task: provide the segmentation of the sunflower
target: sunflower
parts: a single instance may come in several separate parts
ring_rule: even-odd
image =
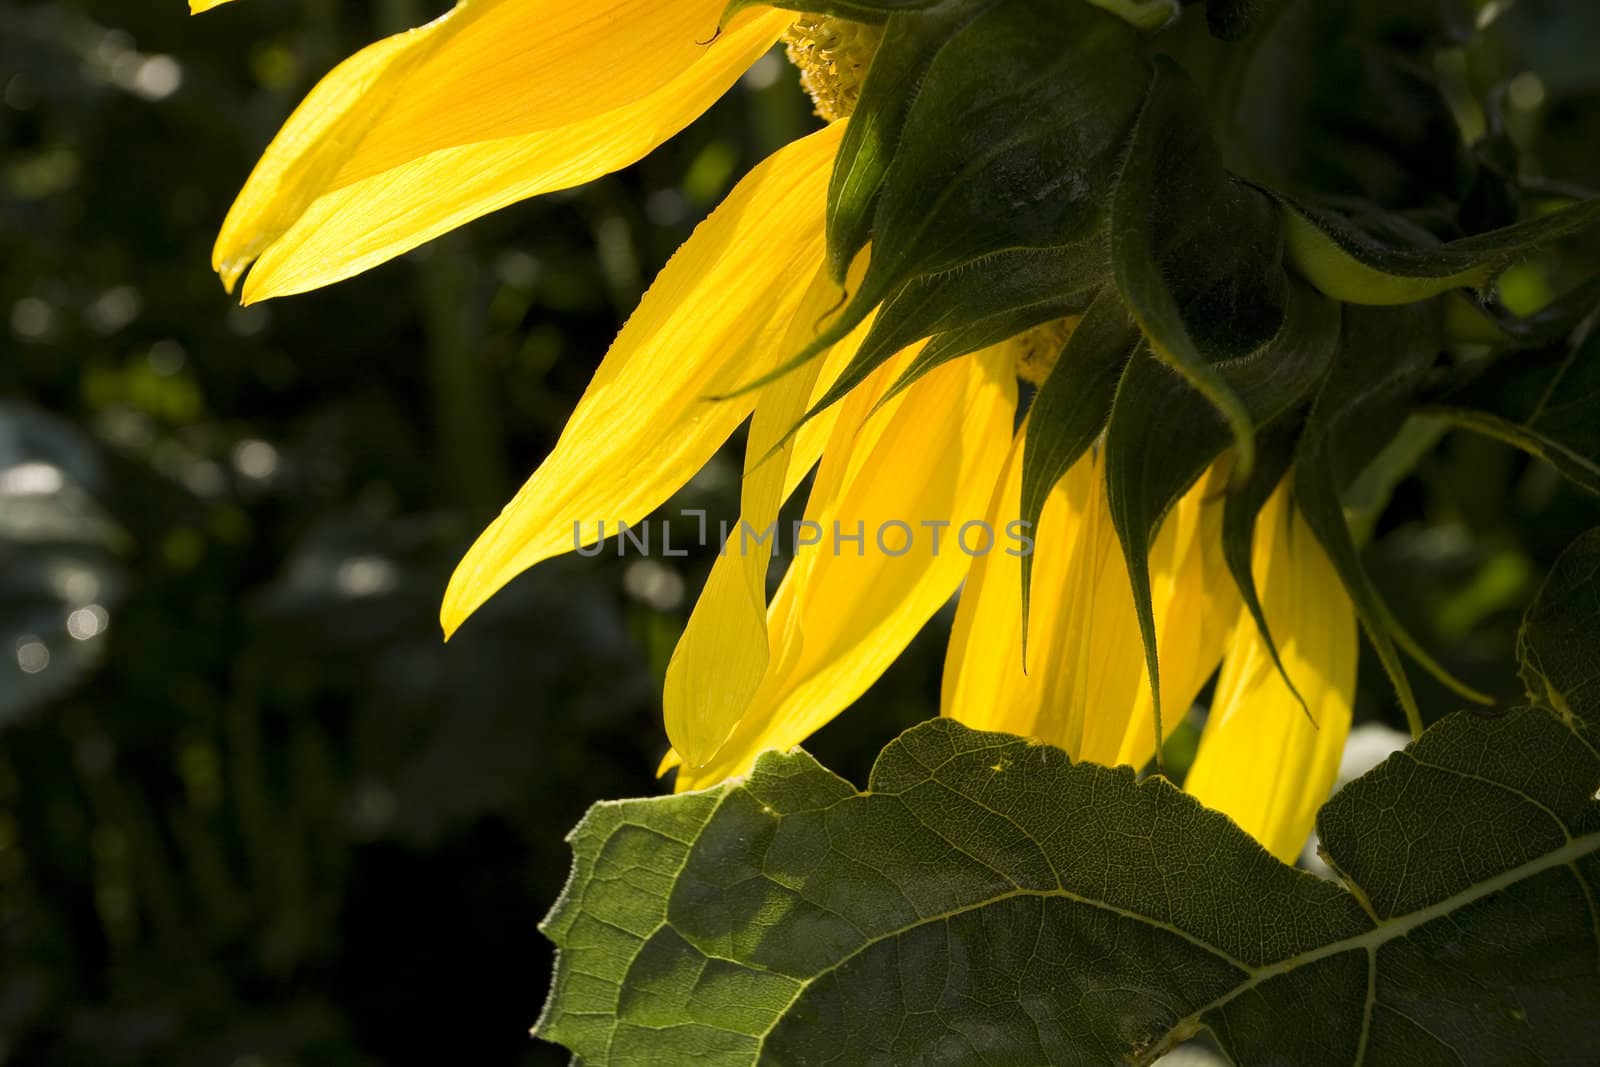
[[[667,671],[663,712],[679,789],[699,788],[748,771],[760,751],[794,746],[859,698],[938,610],[960,593],[943,679],[942,712],[969,725],[1039,738],[1085,760],[1142,767],[1158,754],[1157,715],[1130,579],[1109,508],[1102,447],[1089,448],[1050,491],[1037,527],[1020,523],[1027,399],[1048,378],[1079,323],[1069,316],[927,369],[918,342],[845,389],[838,385],[870,332],[871,317],[813,358],[793,365],[839,308],[840,287],[829,267],[824,205],[846,125],[878,40],[877,29],[836,18],[746,7],[719,29],[725,0],[464,0],[437,21],[362,50],[319,83],[272,143],[230,212],[216,246],[215,267],[231,290],[242,276],[246,302],[301,292],[357,274],[489,211],[628,166],[688,124],[782,39],[827,125],[780,150],[748,174],[667,264],[617,338],[548,458],[465,556],[446,592],[441,618],[447,635],[519,572],[657,510],[749,420],[739,525],[716,561]],[[1223,563],[1221,527],[1231,464],[1225,455],[1169,512],[1149,552],[1161,706],[1187,709],[1216,674],[1215,697],[1187,787],[1286,860],[1298,854],[1331,784],[1351,718],[1358,622],[1339,576],[1293,503],[1289,474],[1258,517],[1251,562],[1270,645]],[[813,472],[803,520],[817,542],[799,547],[769,603],[766,584],[779,509]],[[859,282],[871,249],[859,255],[845,286]]]

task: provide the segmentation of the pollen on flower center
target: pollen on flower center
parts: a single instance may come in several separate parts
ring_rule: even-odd
[[[1016,350],[1016,371],[1017,377],[1036,386],[1042,384],[1053,368],[1063,348],[1080,320],[1081,316],[1071,316],[1039,325],[1012,340]]]
[[[802,85],[815,101],[817,114],[827,122],[849,117],[856,107],[863,82],[882,37],[882,28],[825,15],[801,14],[784,37],[789,60],[799,69]]]

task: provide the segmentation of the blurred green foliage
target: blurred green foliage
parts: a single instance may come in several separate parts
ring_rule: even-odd
[[[533,925],[567,877],[566,830],[595,799],[652,792],[661,751],[657,682],[710,560],[564,559],[521,579],[444,646],[434,616],[453,562],[553,442],[610,338],[663,261],[744,169],[815,122],[787,64],[771,55],[714,112],[635,168],[576,191],[516,207],[361,278],[290,302],[239,309],[208,271],[210,244],[233,193],[298,96],[341,55],[445,7],[406,0],[246,0],[192,20],[179,0],[0,0],[0,1065],[551,1064],[564,1058],[527,1038],[549,971],[549,948]],[[1559,550],[1595,517],[1591,502],[1505,447],[1451,434],[1400,484],[1368,554],[1404,620],[1468,680],[1500,693],[1515,686],[1506,652],[1519,611]],[[1510,86],[1507,132],[1558,165],[1544,180],[1571,183],[1600,172],[1600,76],[1566,36],[1544,32],[1550,0],[1518,4],[1501,45],[1459,56],[1459,77]],[[935,707],[943,636],[932,631],[812,747],[826,763],[861,780],[872,752]],[[735,514],[739,452],[732,447],[670,505]],[[1395,721],[1387,682],[1364,667],[1362,717]],[[1424,690],[1430,716],[1455,707],[1448,693]],[[1521,280],[1536,305],[1548,281],[1535,271]],[[1547,81],[1516,80],[1537,59]]]
[[[694,129],[627,174],[505,213],[361,279],[291,303],[239,309],[209,271],[211,239],[253,160],[302,93],[340,56],[445,6],[249,0],[191,20],[182,2],[5,2],[0,5],[0,731],[0,1064],[555,1063],[528,1035],[551,967],[535,922],[568,873],[564,832],[596,797],[651,791],[662,750],[655,682],[687,609],[685,578],[633,559],[560,561],[519,583],[446,647],[436,609],[453,562],[552,443],[607,343],[658,267],[743,170],[814,120],[778,58]],[[703,495],[734,508],[732,466]]]

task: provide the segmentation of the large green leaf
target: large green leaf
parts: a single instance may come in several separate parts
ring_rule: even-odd
[[[1600,530],[1592,530],[1570,546],[1555,565],[1540,596],[1526,614],[1518,639],[1518,653],[1524,685],[1531,701],[1552,709],[1564,723],[1592,738],[1600,723],[1600,656],[1595,652],[1600,629]]]
[[[591,1064],[1146,1064],[1176,1042],[1206,1030],[1236,1063],[1297,1065],[1588,1064],[1600,1042],[1600,944],[1593,903],[1600,875],[1600,755],[1574,732],[1600,714],[1600,532],[1593,533],[1566,556],[1522,632],[1523,669],[1540,703],[1499,716],[1455,715],[1334,797],[1318,817],[1323,851],[1343,885],[1278,863],[1232,823],[1159,778],[1138,782],[1131,770],[1073,763],[1054,747],[936,720],[910,730],[884,750],[863,793],[800,752],[767,754],[748,778],[693,795],[599,804],[574,833],[575,874],[544,928],[560,947],[554,987],[536,1032]]]

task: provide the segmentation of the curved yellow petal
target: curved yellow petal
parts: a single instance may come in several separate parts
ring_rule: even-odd
[[[339,172],[339,184],[374,174],[441,148],[551,130],[626,106],[670,86],[682,73],[713,52],[726,50],[715,29],[725,5],[719,0],[460,0],[455,10],[419,32],[431,35],[427,56],[415,66]],[[767,14],[765,21],[776,27],[768,47],[793,16]]]
[[[413,67],[428,40],[423,30],[384,39],[354,55],[319,82],[286,122],[257,163],[225,219],[213,249],[212,264],[230,293],[245,270],[305,212],[328,188],[347,157],[356,147],[405,73]]]
[[[426,26],[378,42],[341,64],[310,93],[268,148],[226,218],[212,262],[230,288],[253,260],[263,258],[245,296],[258,300],[327,284],[373,266],[464,222],[524,198],[581,183],[635,161],[699,116],[783,32],[793,15],[767,11],[749,16],[712,41],[722,5],[716,0],[599,0],[581,5],[545,0],[462,0],[455,9]]]
[[[1047,500],[1035,537],[1028,661],[1024,672],[1021,644],[1020,560],[1003,554],[978,561],[963,591],[947,655],[941,713],[971,726],[1038,738],[1065,749],[1077,758],[1102,763],[1144,765],[1155,753],[1149,686],[1129,580],[1108,508],[1100,455],[1091,452],[1072,467]],[[1164,706],[1187,708],[1216,666],[1236,610],[1218,554],[1204,542],[1221,522],[1212,479],[1204,479],[1181,500],[1163,525],[1151,552],[1152,590],[1161,658]],[[1002,524],[1020,514],[1021,434],[991,509],[991,523]],[[1174,714],[1166,724],[1170,731],[1182,718]]]
[[[598,539],[598,524],[636,523],[688,481],[755,407],[754,393],[712,401],[773,368],[791,353],[784,341],[806,291],[795,279],[812,278],[823,258],[823,203],[843,124],[836,124],[781,149],[747,176],[664,268],[606,356],[549,457],[469,551],[451,579],[441,612],[447,635],[503,585],[529,566]]]
[[[1252,565],[1270,630],[1278,644],[1284,667],[1309,706],[1311,720],[1286,686],[1248,614],[1241,614],[1219,680],[1213,708],[1185,787],[1203,803],[1228,814],[1279,859],[1291,863],[1299,855],[1334,781],[1351,721],[1358,655],[1357,626],[1353,607],[1335,571],[1309,527],[1293,508],[1286,486],[1278,490],[1259,518]]]
[[[853,356],[870,325],[870,318],[827,354],[804,365],[761,390],[748,436],[739,525],[730,533],[698,599],[667,669],[663,698],[665,729],[674,749],[698,764],[711,758],[735,726],[761,682],[770,660],[767,627],[766,580],[772,550],[777,546],[779,509],[805,473],[815,466],[841,406],[836,404],[805,424],[802,433],[790,434],[810,406],[822,397]],[[782,346],[789,352],[799,352],[814,337],[817,322],[838,306],[838,290],[825,266],[819,269]]]
[[[1054,608],[1057,598],[1071,597],[1069,582],[1088,503],[1093,494],[1095,462],[1088,457],[1073,466],[1048,498],[1034,536],[1033,593],[1030,650],[1032,672],[1023,671],[1021,634],[1020,559],[1003,553],[976,560],[963,587],[946,656],[941,702],[941,713],[975,728],[1045,738],[1041,728],[1044,670],[1050,670],[1058,648],[1057,624],[1064,616]],[[990,525],[1000,525],[1021,514],[1020,493],[1024,433],[1017,434],[988,510]],[[1057,735],[1050,740],[1065,747],[1066,737]]]
[[[231,0],[189,0],[189,8],[191,14],[198,14],[212,9],[230,1]]]
[[[676,786],[681,790],[698,788],[747,771],[760,751],[793,747],[862,694],[955,591],[973,558],[957,541],[962,524],[981,521],[1010,440],[1016,400],[1013,353],[1004,345],[940,366],[867,417],[909,353],[886,365],[846,399],[817,475],[805,516],[821,531],[822,543],[799,551],[767,612],[771,662],[761,685],[728,741],[706,764],[681,766]],[[968,544],[975,553],[984,541],[969,530]],[[848,537],[864,533],[862,545],[836,538],[835,531]],[[988,550],[1004,551],[1003,531]],[[908,535],[893,523],[906,523]]]

